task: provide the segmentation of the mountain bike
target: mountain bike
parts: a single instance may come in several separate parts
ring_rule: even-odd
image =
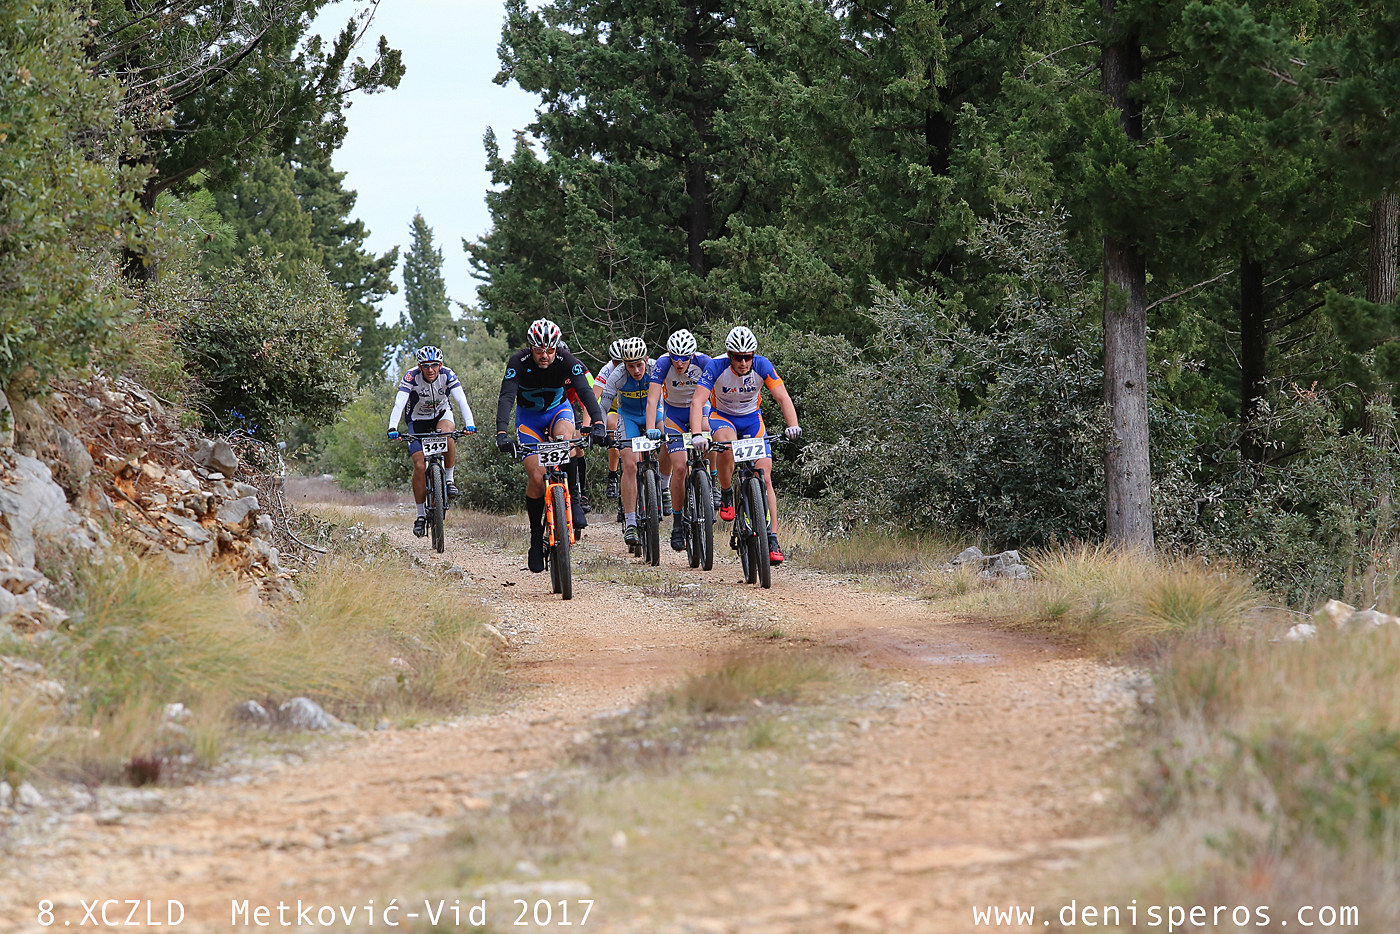
[[[650,440],[643,435],[622,443],[639,455],[637,467],[637,511],[639,544],[633,548],[633,554],[644,558],[647,563],[657,567],[660,563],[660,525],[662,502],[660,488],[662,480],[657,452],[662,442]]]
[[[667,440],[682,440],[685,445],[687,461],[687,472],[682,517],[686,531],[686,552],[690,568],[702,567],[706,572],[712,570],[714,557],[713,542],[713,529],[715,517],[715,505],[708,462],[705,455],[696,451],[691,442],[691,435],[687,433],[680,435],[668,435]]]
[[[763,589],[771,589],[771,562],[768,541],[769,523],[766,477],[754,465],[755,461],[767,456],[767,442],[775,447],[785,442],[784,436],[739,439],[712,445],[712,449],[733,451],[735,470],[733,481],[735,516],[731,536],[731,548],[738,552],[746,583],[760,583]]]
[[[415,440],[421,442],[425,459],[426,505],[428,525],[432,547],[439,553],[443,553],[445,549],[444,519],[447,501],[444,459],[448,449],[447,439],[459,439],[468,433],[459,430],[450,432],[434,432],[417,435],[401,435],[400,439],[410,443]]]
[[[572,599],[571,549],[576,540],[572,517],[572,504],[567,475],[564,469],[571,459],[573,449],[587,450],[588,445],[586,436],[580,439],[528,443],[516,442],[517,449],[537,455],[545,471],[546,564],[550,571],[552,592],[559,593],[564,600]]]

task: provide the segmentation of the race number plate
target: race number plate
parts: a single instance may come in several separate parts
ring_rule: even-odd
[[[539,458],[539,463],[544,467],[559,466],[569,463],[570,457],[571,441],[559,441],[557,442],[542,442],[537,445],[536,452]]]
[[[422,448],[425,456],[430,456],[438,454],[445,454],[448,448],[447,440],[444,438],[435,438],[422,441]]]
[[[748,439],[741,439],[731,442],[731,448],[735,461],[741,462],[752,461],[766,457],[766,440],[762,438],[752,438]]]
[[[651,440],[643,436],[631,438],[631,448],[634,453],[643,453],[654,450],[659,447],[660,442]]]

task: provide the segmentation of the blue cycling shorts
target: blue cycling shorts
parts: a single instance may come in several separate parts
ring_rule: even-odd
[[[664,417],[663,430],[666,435],[679,434],[690,430],[690,406],[673,406],[669,404],[664,404]],[[684,450],[684,439],[676,439],[667,441],[668,452],[675,453]],[[712,413],[708,402],[704,407],[702,417],[706,420],[701,423],[707,425]]]
[[[517,439],[522,444],[533,444],[550,439],[550,430],[555,422],[562,419],[574,424],[575,415],[571,404],[566,400],[544,411],[516,408]],[[526,452],[526,457],[534,455]]]
[[[646,437],[645,413],[634,413],[624,409],[618,409],[618,424],[622,431],[624,440],[629,440],[636,437]]]
[[[730,428],[736,431],[736,437],[740,439],[762,437],[766,435],[766,428],[760,411],[742,415],[732,415],[716,411],[711,413],[709,422],[712,433],[722,428]],[[765,457],[772,458],[771,441],[765,441]]]

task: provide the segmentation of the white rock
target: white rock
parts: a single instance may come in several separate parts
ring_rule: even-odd
[[[611,845],[614,850],[626,850],[628,843],[628,838],[624,831],[618,830],[611,836]]]
[[[307,697],[297,697],[279,706],[279,712],[286,723],[294,728],[317,731],[341,728],[345,725]]]
[[[45,803],[43,796],[35,789],[33,785],[26,781],[20,784],[15,795],[17,803],[24,807],[33,809],[43,807]]]
[[[1345,628],[1371,629],[1394,624],[1400,624],[1400,618],[1379,612],[1373,609],[1355,611],[1343,624]]]
[[[164,712],[165,719],[176,722],[183,722],[191,716],[191,711],[182,703],[177,702],[166,705]]]
[[[0,780],[0,808],[7,808],[11,806],[13,801],[13,792],[11,787],[7,781]]]
[[[1299,623],[1290,628],[1283,638],[1285,641],[1296,642],[1306,641],[1315,638],[1318,631],[1315,625],[1307,623]]]
[[[1339,600],[1331,599],[1315,614],[1319,623],[1325,620],[1330,622],[1339,630],[1356,611],[1356,608]]]

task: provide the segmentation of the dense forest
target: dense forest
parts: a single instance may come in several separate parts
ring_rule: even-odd
[[[538,315],[560,321],[572,346],[594,359],[612,337],[642,333],[657,348],[673,328],[687,326],[715,345],[732,322],[752,325],[795,396],[808,440],[779,466],[818,522],[837,532],[861,523],[975,534],[998,546],[1098,540],[1240,563],[1298,604],[1330,594],[1367,600],[1395,565],[1396,387],[1400,374],[1396,287],[1400,126],[1400,7],[1376,0],[1290,2],[899,0],[508,0],[497,79],[539,95],[536,120],[507,144],[486,133],[492,228],[465,248],[481,281],[478,307],[454,306],[441,279],[441,252],[424,217],[413,218],[403,266],[409,313],[394,327],[378,321],[399,253],[372,256],[331,157],[346,132],[344,106],[353,94],[391,91],[406,65],[385,38],[369,51],[363,13],[328,43],[308,31],[324,0],[102,0],[78,11],[69,0],[0,0],[0,372],[7,392],[41,392],[49,380],[88,365],[135,369],[220,429],[240,424],[290,438],[347,478],[393,478],[374,431],[395,357],[421,340],[446,344],[476,403],[492,396],[500,357]],[[476,504],[512,505],[510,478],[484,453],[467,470]]]

